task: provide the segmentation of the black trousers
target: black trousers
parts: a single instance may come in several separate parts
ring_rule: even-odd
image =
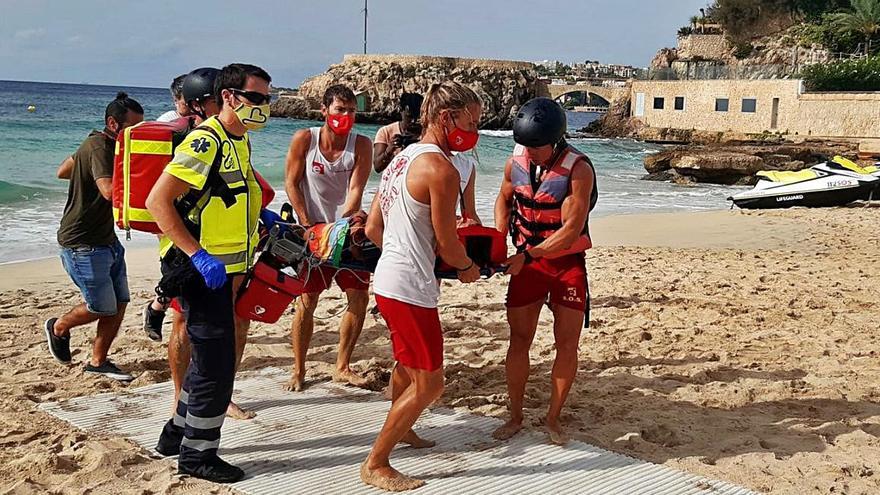
[[[186,328],[191,344],[192,354],[174,416],[164,427],[160,441],[162,445],[180,444],[179,465],[193,469],[217,456],[223,422],[231,399],[235,372],[235,330],[232,288],[232,277],[228,277],[226,284],[221,289],[211,290],[193,283],[183,287],[180,302],[186,316]]]

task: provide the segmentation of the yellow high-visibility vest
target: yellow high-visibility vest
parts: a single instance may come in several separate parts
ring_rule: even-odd
[[[219,176],[234,195],[235,203],[228,207],[214,191],[204,197],[194,209],[187,214],[187,219],[198,227],[198,241],[206,251],[224,263],[228,274],[245,273],[253,262],[254,251],[259,240],[258,223],[262,192],[251,167],[249,139],[247,135],[237,138],[229,136],[218,119],[212,116],[191,132],[177,148],[173,159],[164,171],[184,181],[199,191],[205,187],[216,153],[222,153],[219,163]],[[160,242],[160,253],[163,257],[173,244],[164,236]],[[216,135],[205,129],[200,129],[207,126],[215,131]]]

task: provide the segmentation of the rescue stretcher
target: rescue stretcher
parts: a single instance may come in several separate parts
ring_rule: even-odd
[[[235,309],[238,316],[251,320],[272,323],[276,322],[295,298],[302,294],[310,276],[320,276],[320,271],[314,268],[326,266],[341,270],[374,273],[381,251],[362,233],[366,217],[362,216],[341,220],[331,224],[320,224],[307,229],[292,223],[281,223],[274,225],[261,242],[257,260],[242,284],[237,296]],[[480,269],[482,276],[488,278],[507,269],[503,264],[507,257],[506,236],[493,228],[475,225],[458,228],[458,235],[469,256]],[[457,279],[457,271],[439,258],[434,272],[438,279]]]

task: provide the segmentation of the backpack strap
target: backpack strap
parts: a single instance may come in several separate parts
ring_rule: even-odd
[[[228,209],[236,203],[235,192],[229,188],[220,175],[220,168],[223,157],[223,153],[222,140],[217,132],[212,128],[205,126],[200,128],[209,132],[218,141],[218,151],[215,155],[214,159],[210,166],[209,173],[204,187],[199,191],[192,190],[185,195],[177,203],[178,212],[185,217],[194,209],[204,207],[209,197],[213,196],[220,197]]]

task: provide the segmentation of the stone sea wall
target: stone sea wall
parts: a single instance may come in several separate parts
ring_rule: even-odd
[[[394,62],[403,65],[410,65],[423,64],[464,68],[469,67],[476,67],[500,69],[531,70],[535,69],[533,62],[486,59],[431,56],[386,54],[348,54],[343,56],[343,63],[358,63],[362,64]]]

